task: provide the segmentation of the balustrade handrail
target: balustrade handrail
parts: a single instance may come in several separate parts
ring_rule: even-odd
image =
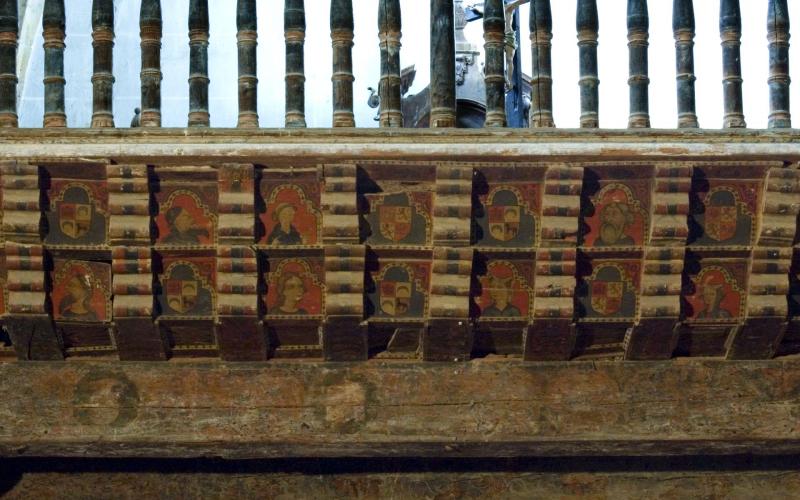
[[[456,27],[460,18],[453,11],[463,8],[461,0],[430,0],[431,81],[428,105],[430,127],[457,127]],[[506,127],[505,76],[509,9],[516,9],[524,0],[486,0],[483,4],[485,51],[485,127]],[[378,94],[380,127],[402,127],[400,48],[402,16],[399,0],[377,0],[381,70]],[[529,127],[554,128],[551,58],[552,16],[549,0],[530,0],[530,44],[532,63]],[[787,0],[766,0],[769,59],[769,128],[791,128],[789,60],[790,21]],[[356,127],[353,111],[353,0],[331,0],[330,28],[333,56],[332,79],[333,127]],[[91,128],[114,128],[113,95],[114,0],[93,0],[91,13],[94,60]],[[45,0],[43,11],[45,128],[66,127],[68,122],[64,102],[64,44],[66,25],[64,0]],[[133,126],[161,127],[161,47],[162,25],[160,0],[142,0],[140,13],[141,67],[141,114],[134,118]],[[650,128],[648,58],[649,20],[647,0],[626,0],[629,56],[629,128]],[[740,51],[742,28],[739,0],[720,0],[719,28],[722,48],[724,128],[745,128]],[[597,46],[599,23],[596,0],[577,0],[576,24],[579,52],[580,127],[599,128],[599,88]],[[208,59],[209,27],[208,0],[189,0],[189,127],[210,127]],[[304,54],[306,17],[303,0],[284,0],[284,29],[286,53],[286,128],[306,128]],[[698,128],[695,100],[694,46],[695,24],[692,0],[673,0],[673,29],[676,51],[677,128]],[[258,32],[255,0],[236,0],[238,66],[239,128],[258,128],[256,58]],[[16,56],[19,32],[18,0],[0,0],[0,127],[18,127]]]

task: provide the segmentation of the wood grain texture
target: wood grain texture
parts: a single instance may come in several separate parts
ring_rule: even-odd
[[[746,453],[775,454],[796,453],[800,447],[796,386],[800,385],[800,363],[796,360],[764,362],[723,361],[614,363],[606,362],[545,363],[520,364],[479,361],[461,365],[371,364],[336,365],[312,363],[277,363],[257,366],[189,362],[164,364],[130,363],[113,366],[100,362],[31,365],[11,363],[0,364],[0,417],[6,423],[0,430],[0,453],[4,456],[128,456],[193,457],[211,453],[216,457],[455,456],[582,456],[728,454]]]

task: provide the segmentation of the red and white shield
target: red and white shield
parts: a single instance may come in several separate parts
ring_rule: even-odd
[[[59,226],[63,234],[73,239],[77,239],[86,235],[91,228],[92,208],[90,204],[71,203],[63,202],[59,204]]]
[[[592,285],[591,305],[595,312],[602,315],[610,315],[619,312],[622,306],[622,301],[624,289],[624,283],[619,281],[594,281]]]
[[[199,284],[197,280],[180,280],[170,279],[166,281],[167,301],[167,305],[172,309],[178,313],[183,314],[192,310],[196,306]]]
[[[517,237],[519,233],[521,211],[521,207],[516,205],[508,205],[504,206],[492,206],[488,207],[489,235],[496,240],[501,241],[509,241]]]
[[[734,237],[736,233],[737,215],[737,207],[733,206],[707,206],[705,216],[705,233],[712,239],[716,241],[725,241]]]
[[[412,208],[409,206],[391,206],[381,205],[379,208],[379,218],[380,232],[385,238],[394,242],[398,242],[403,240],[410,234],[412,226]]]
[[[401,316],[405,315],[409,312],[412,286],[410,282],[385,281],[380,283],[380,295],[379,299],[381,311],[390,316]]]

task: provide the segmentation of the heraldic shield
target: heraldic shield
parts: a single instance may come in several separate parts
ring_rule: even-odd
[[[162,280],[163,294],[160,299],[163,314],[169,316],[207,316],[213,313],[212,293],[209,287],[192,264],[179,261],[169,266]]]
[[[635,315],[635,291],[626,270],[616,265],[601,265],[588,281],[589,305],[591,310],[587,316],[591,317],[627,317]]]
[[[385,281],[380,284],[380,306],[383,312],[390,316],[400,316],[404,315],[409,311],[411,298],[412,283],[408,281],[399,282]]]
[[[90,204],[86,203],[76,203],[62,202],[59,207],[59,225],[62,232],[67,236],[73,239],[77,239],[83,237],[90,231],[91,225],[91,214],[92,208]]]
[[[494,238],[500,241],[509,241],[515,238],[519,232],[520,226],[520,213],[522,208],[518,205],[508,205],[504,206],[488,206],[489,228],[490,235]]]
[[[83,184],[71,183],[66,184],[54,182],[51,209],[47,214],[49,229],[46,239],[47,244],[60,245],[99,245],[104,243],[106,238],[106,219],[100,202],[89,186]]]
[[[412,226],[412,206],[395,206],[381,205],[379,208],[379,228],[382,235],[387,239],[394,242],[400,242],[410,234]]]
[[[737,207],[735,197],[731,192],[722,190],[714,193],[709,197],[709,202],[706,207],[705,216],[705,233],[712,239],[716,241],[724,241],[729,240],[736,235],[737,225]]]

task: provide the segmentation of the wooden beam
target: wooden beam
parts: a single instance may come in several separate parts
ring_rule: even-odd
[[[431,77],[430,94],[430,128],[456,127],[456,102],[455,57],[454,9],[453,0],[430,0],[430,73]]]
[[[211,455],[224,458],[288,457],[423,457],[584,456],[728,454],[783,454],[800,452],[800,427],[791,424],[800,410],[796,389],[800,383],[800,360],[766,362],[720,361],[615,363],[609,362],[538,363],[478,361],[463,364],[377,363],[346,364],[306,363],[233,364],[204,362],[111,364],[103,362],[8,363],[0,365],[0,456],[194,457]]]

